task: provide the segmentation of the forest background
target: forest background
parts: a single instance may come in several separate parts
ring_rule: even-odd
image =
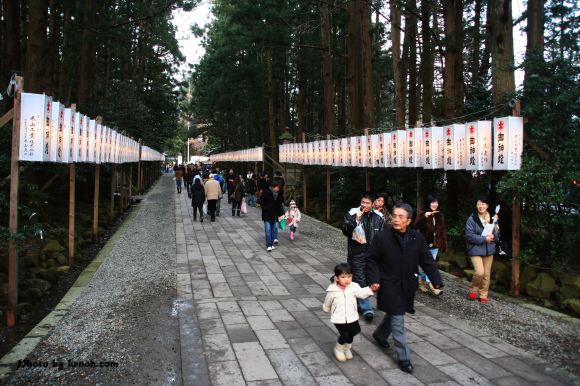
[[[16,1],[2,0],[0,11],[0,86],[2,90],[1,113],[12,107],[10,93],[3,90],[15,72],[24,76],[24,91],[48,94],[66,104],[74,103],[83,114],[104,117],[102,122],[169,155],[184,154],[185,139],[202,135],[207,141],[206,152],[220,152],[266,145],[268,155],[276,161],[280,137],[295,140],[360,135],[366,129],[377,132],[419,125],[442,125],[510,115],[509,100],[520,99],[525,123],[525,145],[522,170],[515,172],[464,172],[422,171],[419,177],[414,169],[369,171],[372,189],[385,192],[392,201],[403,199],[420,209],[428,192],[439,194],[448,222],[449,236],[458,255],[463,254],[463,227],[477,193],[488,193],[507,210],[516,196],[522,204],[522,261],[536,279],[540,272],[550,275],[560,289],[567,285],[560,272],[579,273],[580,267],[577,251],[580,245],[579,180],[580,139],[578,117],[580,102],[578,47],[579,3],[568,0],[527,0],[523,14],[514,21],[510,0],[404,0],[387,2],[379,0],[212,0],[213,17],[206,26],[193,26],[193,32],[202,38],[205,54],[184,81],[179,70],[184,61],[171,19],[174,10],[194,10],[199,0],[30,0]],[[26,164],[22,166],[19,244],[30,245],[39,226],[52,238],[58,239],[66,222],[66,189],[67,169],[61,165]],[[338,223],[347,209],[355,204],[365,185],[365,171],[357,168],[332,168],[331,223]],[[11,124],[0,127],[0,284],[5,288],[7,226]],[[325,211],[325,167],[306,168],[309,187],[309,213],[322,219]],[[525,60],[518,69],[524,73],[523,87],[515,88],[513,26],[526,26]],[[92,168],[79,166],[77,199],[80,213],[90,213],[92,190]],[[34,280],[47,261],[23,250],[21,276]],[[546,299],[568,309],[564,300],[580,298],[580,284],[564,299],[553,290]],[[511,238],[510,211],[501,212],[504,240]],[[89,242],[79,221],[79,248]],[[303,203],[298,178],[294,198]],[[103,168],[105,178],[114,176],[110,169]],[[229,165],[240,171],[252,165]],[[106,181],[100,195],[108,195]],[[23,292],[31,285],[22,280]],[[39,214],[31,225],[31,214]]]

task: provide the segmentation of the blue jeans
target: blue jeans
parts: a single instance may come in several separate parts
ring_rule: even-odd
[[[430,251],[432,255],[434,260],[436,260],[438,253],[439,249],[437,248],[430,248]],[[420,273],[420,278],[427,283],[430,283],[430,280],[427,275],[423,272]]]
[[[177,192],[180,193],[181,193],[182,181],[183,180],[176,180],[176,184]]]
[[[256,204],[256,198],[255,194],[247,194],[247,205],[250,206],[254,207]]]
[[[375,334],[379,337],[381,341],[386,341],[388,337],[392,334],[396,352],[399,361],[410,360],[410,351],[407,345],[404,324],[404,315],[393,315],[385,314],[384,318],[375,331]]]
[[[273,245],[273,241],[278,238],[278,229],[276,221],[272,222],[264,221],[265,228],[266,246],[268,247],[272,247]]]

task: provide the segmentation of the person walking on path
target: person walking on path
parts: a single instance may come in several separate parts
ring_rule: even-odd
[[[217,201],[221,198],[222,192],[218,181],[213,178],[215,176],[211,173],[208,180],[204,186],[205,195],[207,200],[208,206],[208,213],[212,222],[216,221],[215,220],[216,214],[216,205]]]
[[[298,209],[294,200],[291,200],[289,209],[286,212],[284,216],[287,221],[287,225],[290,230],[290,238],[293,242],[295,238],[295,233],[298,227],[298,224],[301,220],[301,213],[299,209]]]
[[[437,261],[437,257],[439,252],[443,253],[447,251],[447,235],[444,216],[440,209],[438,198],[434,195],[430,194],[427,198],[427,205],[429,209],[423,213],[417,215],[415,223],[415,228],[422,234],[426,241],[434,260]],[[419,289],[423,292],[428,292],[436,296],[440,295],[440,291],[434,288],[430,281],[429,277],[423,272],[419,275]]]
[[[366,262],[368,255],[368,250],[376,234],[382,230],[384,225],[383,215],[372,209],[373,197],[372,193],[365,192],[361,195],[360,206],[353,208],[345,215],[342,226],[342,232],[348,239],[348,263],[351,267],[353,272],[353,281],[363,288],[367,285],[367,280],[365,270]],[[370,322],[374,317],[374,312],[371,303],[369,299],[358,299],[358,307],[365,320]],[[355,228],[362,229],[358,227],[362,227],[364,243],[357,241],[353,235]]]
[[[218,216],[219,218],[221,207],[221,203],[223,196],[223,195],[226,191],[226,183],[224,179],[219,173],[219,169],[215,168],[212,172],[214,177],[213,178],[218,181],[219,184],[221,189],[221,193],[222,193],[220,197],[216,203],[216,216]]]
[[[246,179],[244,188],[247,195],[247,204],[252,207],[255,206],[256,202],[256,195],[257,187],[255,175],[250,171],[249,171]]]
[[[226,178],[228,205],[232,202],[233,195],[234,193],[236,176],[233,169],[230,169]]]
[[[184,178],[184,182],[186,189],[189,195],[191,193],[191,189],[193,174],[192,166],[188,164],[185,168]],[[191,196],[192,195],[188,196],[191,197]]]
[[[496,223],[498,218],[497,214],[492,218],[488,212],[489,204],[489,199],[485,196],[479,196],[476,202],[476,211],[468,217],[465,228],[465,236],[467,253],[470,257],[475,270],[468,295],[469,300],[478,300],[478,296],[481,303],[488,303],[488,296],[493,258],[496,251],[496,241],[499,240],[499,228]]]
[[[177,168],[176,170],[175,168],[175,177],[177,192],[179,194],[181,194],[183,178],[183,171],[181,168]]]
[[[383,216],[385,226],[390,226],[392,221],[391,215],[387,209],[385,205],[386,194],[382,193],[378,193],[375,197],[375,199],[373,203],[373,209],[381,213]]]
[[[264,223],[265,229],[266,247],[268,252],[272,251],[278,243],[278,231],[277,224],[278,220],[284,213],[281,194],[279,194],[280,186],[278,182],[273,181],[270,188],[262,192],[261,198],[259,203],[262,209],[262,219]]]
[[[201,182],[201,178],[193,180],[195,181],[191,188],[192,203],[193,215],[193,221],[196,221],[197,215],[197,211],[199,211],[200,217],[200,222],[203,222],[203,207],[205,200],[205,191],[204,187]]]
[[[442,288],[443,284],[441,277],[423,236],[414,229],[409,228],[413,215],[413,211],[410,205],[403,203],[395,205],[392,212],[393,223],[391,228],[386,228],[377,234],[370,249],[366,267],[367,280],[371,288],[378,291],[377,298],[377,308],[386,313],[382,321],[373,333],[373,337],[381,347],[389,347],[387,339],[392,333],[398,360],[398,365],[401,370],[408,373],[413,372],[413,367],[411,362],[410,351],[407,345],[404,324],[404,316],[406,312],[414,313],[414,297],[418,287],[417,274],[419,265],[428,274],[435,288]]]
[[[243,182],[239,176],[235,179],[235,183],[232,198],[232,216],[240,216],[240,211],[242,202],[244,195],[244,191]]]
[[[366,299],[374,294],[370,287],[361,288],[357,283],[352,282],[352,271],[350,267],[347,263],[340,263],[334,267],[334,275],[330,280],[332,284],[326,290],[326,297],[322,308],[324,312],[331,313],[331,321],[337,329],[340,335],[337,343],[334,348],[334,355],[339,362],[344,362],[353,359],[352,348],[353,339],[361,330],[358,320],[359,316],[357,310],[357,299]]]

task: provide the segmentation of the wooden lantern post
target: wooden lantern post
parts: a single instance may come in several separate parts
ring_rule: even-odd
[[[93,205],[93,216],[92,233],[93,241],[97,242],[98,238],[99,212],[99,200],[100,178],[100,165],[98,162],[95,166],[94,186]],[[102,120],[101,116],[96,118],[97,124],[101,124]]]
[[[521,203],[518,195],[516,195],[512,204],[512,276],[510,294],[515,297],[520,297],[520,270],[521,266],[519,258],[520,252],[520,241],[521,219]],[[512,109],[512,116],[519,117],[521,113],[521,105],[519,100],[516,100],[515,106]]]
[[[9,213],[9,230],[11,237],[8,242],[8,291],[7,328],[15,327],[16,321],[16,312],[18,300],[18,256],[14,237],[16,236],[18,228],[18,201],[19,179],[19,159],[21,103],[21,96],[23,84],[23,78],[16,76],[16,85],[12,121],[13,122],[12,129],[10,188],[9,198],[10,202]]]
[[[74,263],[75,235],[75,212],[76,178],[76,174],[75,163],[70,159],[69,168],[69,213],[68,236],[68,263],[71,267]],[[73,111],[76,110],[76,104],[71,104],[71,108]]]

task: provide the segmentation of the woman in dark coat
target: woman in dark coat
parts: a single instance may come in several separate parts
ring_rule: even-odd
[[[199,211],[200,217],[200,222],[203,222],[203,205],[205,201],[205,192],[204,187],[201,182],[201,179],[195,179],[194,183],[191,189],[192,202],[193,212],[193,220],[196,221],[197,215],[197,211]]]
[[[447,251],[447,235],[444,216],[440,209],[438,198],[430,194],[427,198],[427,205],[428,209],[424,213],[418,214],[415,223],[415,228],[422,234],[426,241],[434,260],[436,260],[439,252],[443,253]],[[440,294],[440,291],[436,290],[430,282],[429,277],[424,273],[420,273],[420,289],[424,292],[428,292],[436,296]]]
[[[232,216],[240,216],[241,205],[244,195],[244,189],[243,184],[239,176],[235,178],[232,196]]]

